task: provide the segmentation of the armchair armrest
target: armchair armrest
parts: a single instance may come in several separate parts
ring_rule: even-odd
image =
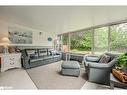
[[[94,55],[86,55],[85,57],[84,55],[84,59],[85,63],[86,61],[91,62],[98,62],[100,58],[100,56]]]
[[[30,60],[30,57],[28,56],[22,56],[22,59],[26,60]]]
[[[109,65],[104,63],[95,63],[91,62],[91,64],[89,61],[88,66],[90,68],[95,68],[100,69],[109,68]]]
[[[88,65],[90,68],[111,68],[115,65],[116,61],[116,59],[113,59],[112,61],[106,64],[104,63],[99,63],[95,64],[97,63],[94,64],[93,62],[89,62]]]
[[[30,58],[29,56],[25,56],[24,58],[22,55],[23,64],[29,64]]]

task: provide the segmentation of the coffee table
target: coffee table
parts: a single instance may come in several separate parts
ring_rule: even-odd
[[[120,81],[112,75],[112,72],[110,75],[110,88],[113,89],[114,89],[114,86],[117,86],[122,88],[127,89],[127,83],[124,83]]]

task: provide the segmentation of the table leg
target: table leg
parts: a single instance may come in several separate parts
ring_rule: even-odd
[[[114,83],[110,81],[110,89],[114,89]]]

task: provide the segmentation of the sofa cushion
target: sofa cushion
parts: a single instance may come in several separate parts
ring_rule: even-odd
[[[38,53],[37,55],[36,49],[31,49],[29,50],[30,49],[26,50],[27,55],[32,59],[38,58]]]
[[[105,54],[103,54],[99,61],[99,63],[108,63],[110,61],[111,57]]]
[[[50,52],[49,50],[50,55],[60,55],[61,53],[55,50],[51,50]]]
[[[75,61],[64,61],[62,65],[61,66],[62,68],[67,69],[79,69],[80,67],[79,62]]]
[[[42,61],[44,59],[41,57],[37,58],[30,59],[30,62]]]
[[[34,59],[38,58],[38,54],[31,54],[29,55],[30,59]]]
[[[47,50],[45,49],[39,49],[38,51],[38,55],[39,57],[46,56],[47,56]]]
[[[27,55],[34,54],[35,54],[36,51],[33,49],[34,50],[30,49],[32,50],[26,50]]]
[[[52,59],[54,57],[52,56],[44,56],[43,59],[45,60]]]

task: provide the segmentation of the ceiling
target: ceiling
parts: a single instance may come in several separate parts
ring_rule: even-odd
[[[3,19],[13,23],[22,24],[29,27],[43,31],[51,33],[58,34],[76,30],[86,28],[95,25],[105,24],[106,23],[116,21],[127,19],[127,6],[0,6],[0,19]]]

